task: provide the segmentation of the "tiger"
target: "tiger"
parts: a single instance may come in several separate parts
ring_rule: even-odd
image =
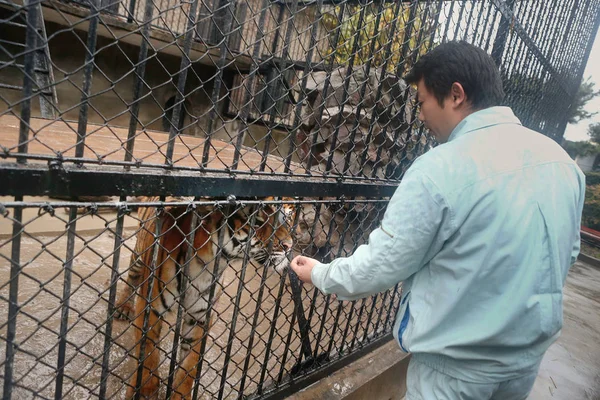
[[[176,311],[181,302],[183,312],[179,346],[181,354],[172,387],[173,399],[190,399],[200,356],[202,339],[207,335],[212,324],[212,317],[207,321],[211,291],[213,304],[220,298],[222,273],[230,260],[244,258],[245,253],[261,264],[273,268],[280,273],[289,267],[289,257],[293,245],[292,230],[296,212],[294,204],[286,203],[279,209],[266,203],[259,207],[250,205],[242,206],[229,215],[220,208],[212,206],[202,206],[195,209],[197,219],[191,259],[188,264],[188,275],[185,294],[182,298],[182,279],[193,217],[186,207],[171,206],[165,209],[158,218],[154,207],[139,207],[140,228],[137,233],[134,251],[131,256],[127,282],[120,290],[116,310],[117,318],[133,320],[135,339],[134,357],[138,362],[138,367],[129,380],[126,397],[132,399],[139,389],[141,399],[157,398],[161,378],[157,371],[160,364],[160,351],[155,347],[161,336],[161,329],[167,313]],[[222,261],[215,266],[215,258],[219,250],[219,227],[223,227],[220,257]],[[157,219],[161,221],[159,238],[155,239]],[[155,240],[159,241],[158,251],[153,251]],[[147,198],[143,201],[157,201],[159,198]],[[137,382],[140,368],[142,372],[141,381]],[[141,348],[144,354],[140,362]],[[268,202],[274,198],[264,198]],[[148,298],[153,300],[148,304]]]

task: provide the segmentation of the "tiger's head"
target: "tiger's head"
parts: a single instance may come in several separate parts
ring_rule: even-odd
[[[295,218],[296,210],[293,204],[285,203],[281,205],[266,204],[260,207],[246,206],[239,208],[233,215],[228,218],[226,235],[223,248],[225,255],[230,258],[242,258],[249,247],[249,256],[260,263],[272,267],[280,273],[290,265],[289,259],[293,244],[292,228]],[[272,201],[274,198],[265,198],[264,201]],[[284,198],[283,201],[293,200]]]

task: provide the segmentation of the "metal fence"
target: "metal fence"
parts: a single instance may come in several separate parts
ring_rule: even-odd
[[[296,0],[246,0],[0,1],[0,196],[0,333],[0,369],[3,398],[141,398],[155,393],[160,398],[283,398],[390,339],[401,286],[367,299],[344,303],[301,284],[287,266],[292,255],[304,253],[325,261],[352,253],[379,223],[389,197],[413,159],[435,145],[418,121],[413,89],[401,79],[421,55],[445,40],[464,39],[487,50],[500,67],[509,104],[526,125],[561,141],[600,20],[600,0],[456,0],[452,1]]]

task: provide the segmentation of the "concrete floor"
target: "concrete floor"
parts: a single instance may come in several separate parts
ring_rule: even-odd
[[[529,400],[555,399],[560,400],[600,400],[600,267],[595,267],[578,261],[570,271],[564,291],[564,323],[561,337],[549,349],[542,363],[538,377]]]

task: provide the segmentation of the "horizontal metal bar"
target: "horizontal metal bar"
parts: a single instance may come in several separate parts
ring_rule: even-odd
[[[23,88],[22,86],[18,86],[1,83],[0,84],[0,88],[16,90],[22,90]]]
[[[25,44],[20,42],[16,42],[4,39],[0,39],[0,43],[2,43],[12,45],[19,47],[21,47],[25,48],[26,46]]]
[[[0,195],[63,196],[76,196],[119,195],[132,196],[146,195],[159,196],[211,196],[218,197],[233,194],[237,196],[259,196],[337,197],[344,196],[348,197],[361,196],[373,198],[392,196],[397,185],[381,182],[364,183],[354,182],[344,182],[334,179],[275,176],[271,177],[259,176],[237,176],[196,172],[192,173],[160,171],[144,169],[132,171],[125,171],[121,168],[88,166],[84,169],[73,166],[62,168],[50,168],[42,164],[20,165],[13,163],[0,164]]]
[[[269,393],[268,391],[262,396],[258,396],[250,397],[249,400],[254,400],[260,398],[260,400],[278,400],[283,399],[307,387],[313,383],[348,365],[356,360],[380,347],[393,339],[393,335],[391,333],[374,340],[372,342],[342,358],[310,373],[310,374],[293,380],[287,387],[274,389],[278,391]]]
[[[24,69],[24,64],[22,64],[14,62],[14,60],[10,61],[8,61],[0,60],[0,66],[3,66],[3,68],[7,68],[9,67],[13,68]]]

